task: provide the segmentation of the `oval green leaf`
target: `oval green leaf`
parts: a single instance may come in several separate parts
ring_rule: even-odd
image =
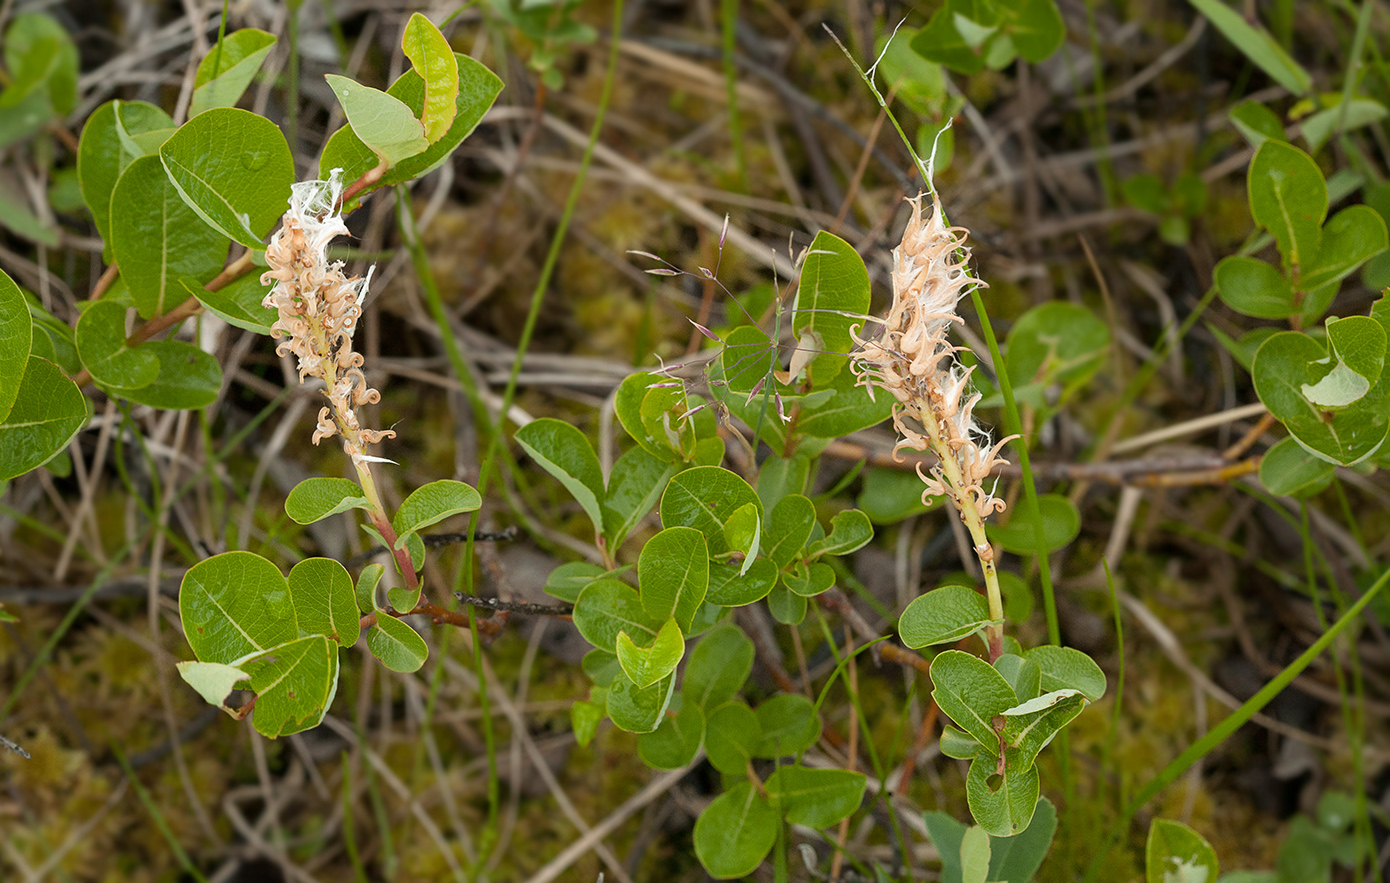
[[[369,509],[370,505],[359,485],[347,479],[331,477],[313,477],[302,481],[292,489],[285,502],[285,512],[298,524],[305,525],[354,508]]]
[[[702,812],[695,824],[693,838],[696,855],[709,874],[716,879],[734,879],[749,875],[760,865],[775,843],[780,825],[780,817],[748,782],[741,782],[718,797]]]
[[[53,362],[31,355],[26,362],[15,403],[0,425],[0,481],[9,480],[46,463],[67,446],[88,419],[88,402],[78,387]]]
[[[366,640],[369,651],[388,669],[402,673],[410,673],[419,669],[428,657],[428,649],[422,637],[405,622],[385,614],[378,614],[377,622],[367,630]]]
[[[398,550],[404,547],[410,535],[454,515],[473,511],[481,507],[481,497],[475,489],[462,482],[451,480],[438,480],[419,487],[406,498],[391,521],[398,537],[395,546]]]
[[[985,627],[990,621],[987,599],[972,588],[960,585],[946,585],[918,597],[909,604],[899,619],[899,633],[906,647],[917,649],[938,644],[953,643]]]

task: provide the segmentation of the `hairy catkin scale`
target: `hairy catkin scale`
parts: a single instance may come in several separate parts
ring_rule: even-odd
[[[360,427],[354,409],[380,400],[379,392],[369,387],[361,370],[364,358],[353,350],[352,340],[371,275],[348,277],[342,273],[343,261],[329,262],[326,253],[328,242],[348,231],[335,207],[342,190],[341,169],[333,170],[328,181],[308,181],[294,185],[288,211],[265,253],[269,270],[261,276],[262,284],[276,283],[262,304],[277,311],[278,317],[272,327],[272,336],[284,339],[277,347],[277,355],[295,354],[301,383],[311,377],[324,379],[330,404],[319,411],[313,443],[339,434],[343,437],[345,450],[356,463],[365,459],[364,447],[395,435],[392,430],[378,431]]]
[[[989,432],[975,422],[972,411],[981,396],[971,390],[970,377],[974,369],[961,366],[955,354],[965,348],[952,346],[948,338],[951,325],[962,321],[955,311],[959,300],[972,289],[985,284],[969,275],[965,228],[945,226],[937,197],[933,195],[930,215],[923,217],[923,195],[908,200],[913,210],[899,247],[893,251],[893,301],[877,335],[864,339],[854,334],[859,349],[852,357],[856,372],[872,394],[875,388],[886,390],[896,399],[892,418],[901,438],[893,450],[896,457],[904,448],[921,451],[930,450],[958,465],[959,483],[939,464],[928,474],[916,467],[926,486],[922,499],[943,495],[970,495],[982,518],[1005,508],[1005,503],[984,489],[983,483],[996,465],[1005,462],[997,454],[1013,436],[991,444]]]

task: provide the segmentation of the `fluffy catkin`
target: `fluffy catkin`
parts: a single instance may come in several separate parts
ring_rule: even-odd
[[[1005,508],[1005,503],[982,486],[995,465],[1006,462],[997,455],[1012,436],[991,445],[989,433],[975,422],[972,412],[980,397],[969,385],[974,368],[961,366],[955,354],[965,348],[952,346],[948,338],[951,325],[963,321],[956,313],[957,302],[972,289],[985,284],[967,273],[969,248],[964,244],[966,229],[945,225],[937,197],[933,194],[930,215],[923,217],[924,194],[908,200],[913,209],[900,245],[893,251],[893,301],[877,335],[865,339],[855,335],[859,348],[852,357],[856,372],[872,394],[875,387],[888,391],[896,400],[892,418],[901,438],[894,449],[895,458],[903,448],[934,451],[942,461],[927,474],[916,468],[926,485],[922,500],[941,495],[951,496],[959,506],[968,495],[982,518]]]
[[[335,206],[342,190],[340,169],[333,170],[328,181],[307,181],[293,185],[289,209],[266,251],[268,271],[261,276],[262,284],[276,283],[262,304],[277,311],[278,317],[272,326],[272,336],[284,339],[277,347],[278,355],[294,354],[297,358],[300,381],[313,377],[324,379],[329,406],[320,409],[313,443],[340,433],[346,451],[356,464],[366,459],[365,446],[395,435],[392,430],[378,431],[360,427],[354,408],[379,401],[379,392],[369,387],[361,370],[364,358],[353,350],[352,339],[371,275],[346,277],[341,260],[329,263],[326,252],[329,241],[348,232]]]

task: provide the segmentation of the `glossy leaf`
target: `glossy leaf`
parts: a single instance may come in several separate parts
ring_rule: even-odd
[[[1010,837],[1021,833],[1029,826],[1039,799],[1040,785],[1038,768],[1034,766],[1021,770],[1009,763],[1003,776],[996,775],[996,759],[991,755],[981,754],[971,762],[966,781],[967,803],[976,822],[994,837]]]
[[[732,625],[720,625],[706,633],[691,652],[685,669],[682,693],[687,701],[710,711],[734,698],[750,674],[754,655],[754,645],[741,630]]]
[[[1295,293],[1288,279],[1279,269],[1264,261],[1244,256],[1231,256],[1219,261],[1214,272],[1214,283],[1221,300],[1233,309],[1246,315],[1261,318],[1282,319],[1297,313],[1300,309],[1295,303]]]
[[[638,646],[625,631],[620,631],[616,640],[616,655],[624,673],[639,688],[647,687],[671,674],[684,656],[685,646],[683,633],[674,619],[668,619],[658,632],[650,646]]]
[[[0,425],[0,481],[9,480],[46,463],[67,446],[89,418],[88,402],[76,385],[54,363],[31,355],[27,360],[15,403]]]
[[[248,273],[216,291],[209,291],[196,279],[185,278],[178,280],[184,298],[191,296],[196,297],[207,310],[235,327],[270,336],[272,324],[278,319],[276,311],[263,306],[263,301],[270,288],[261,284],[257,273]]]
[[[227,35],[210,49],[200,63],[196,74],[194,91],[189,111],[190,118],[212,108],[235,106],[259,70],[264,60],[276,43],[275,36],[259,29],[244,28]]]
[[[747,503],[741,507],[725,522],[724,529],[726,542],[731,550],[742,555],[743,559],[740,571],[741,576],[751,566],[759,553],[762,541],[762,518],[759,504]]]
[[[764,557],[753,560],[745,574],[740,565],[711,562],[709,583],[705,598],[709,603],[725,607],[738,607],[753,603],[764,598],[772,591],[778,580],[778,568],[772,561]]]
[[[562,483],[589,516],[596,532],[602,532],[604,525],[601,503],[607,496],[599,461],[587,437],[573,425],[553,418],[540,418],[517,430],[514,438],[535,462]]]
[[[359,575],[354,587],[355,601],[359,612],[364,615],[377,611],[376,589],[385,571],[384,565],[377,563],[366,565]]]
[[[451,516],[476,510],[481,506],[481,497],[475,489],[462,482],[450,480],[438,480],[426,484],[413,491],[400,506],[392,520],[392,525],[398,536],[395,548],[403,548],[409,535],[439,522]]]
[[[779,767],[766,781],[765,786],[770,806],[783,814],[787,822],[822,830],[837,824],[857,810],[862,802],[868,779],[861,773],[838,769],[821,769],[796,766]]]
[[[756,485],[756,490],[765,511],[774,512],[777,504],[789,494],[803,494],[809,477],[810,457],[801,455],[785,458],[770,454],[760,465]]]
[[[987,599],[972,588],[960,585],[946,585],[918,597],[909,604],[899,619],[899,633],[906,647],[914,649],[940,644],[953,643],[985,627],[990,621]]]
[[[338,561],[326,558],[308,558],[299,562],[291,569],[287,583],[300,632],[312,635],[323,635],[344,646],[350,646],[356,642],[360,632],[358,607],[352,578]]]
[[[405,55],[411,61],[414,72],[423,80],[425,90],[422,113],[420,117],[426,139],[431,145],[447,133],[456,115],[459,89],[459,70],[451,47],[438,28],[425,16],[416,11],[408,21],[403,35],[402,48]]]
[[[1290,496],[1305,498],[1319,492],[1328,486],[1335,474],[1334,465],[1309,453],[1292,438],[1284,438],[1270,448],[1261,459],[1259,473],[1261,482],[1270,493],[1279,496]]]
[[[1025,657],[1039,666],[1042,672],[1041,689],[1048,692],[1066,689],[1076,689],[1092,702],[1098,701],[1103,697],[1107,687],[1105,674],[1090,656],[1074,648],[1043,645],[1025,652]]]
[[[159,359],[153,350],[142,348],[132,349],[126,345],[125,322],[126,307],[109,300],[103,300],[90,305],[81,315],[76,326],[75,343],[83,364],[96,383],[122,391],[136,389],[154,382],[160,371]]]
[[[972,759],[984,749],[980,743],[966,733],[948,724],[943,726],[940,742],[940,749],[943,755],[956,759],[967,760]],[[992,750],[997,752],[997,743]]]
[[[931,675],[934,686],[932,695],[943,712],[986,749],[999,744],[992,720],[1017,703],[1016,695],[1002,674],[979,658],[957,650],[946,650],[937,655],[931,665]]]
[[[654,456],[641,447],[635,447],[625,453],[614,463],[602,503],[604,536],[615,550],[658,502],[670,478],[677,473],[679,466]]]
[[[1006,744],[1018,752],[1009,756],[1009,762],[1022,770],[1032,766],[1037,756],[1061,730],[1079,715],[1088,702],[1077,690],[1065,689],[1047,693],[1005,711],[1004,739]]]
[[[641,735],[638,740],[638,754],[647,766],[657,769],[678,769],[692,762],[702,743],[705,726],[704,715],[699,706],[687,702],[678,715],[666,716],[655,731]]]
[[[1387,234],[1385,222],[1375,210],[1365,205],[1356,205],[1344,209],[1331,217],[1323,227],[1321,245],[1316,260],[1302,270],[1299,277],[1299,287],[1308,290],[1339,282],[1372,257],[1387,249]]]
[[[1247,178],[1249,202],[1254,220],[1274,236],[1286,267],[1298,268],[1310,265],[1317,259],[1321,245],[1321,227],[1328,208],[1327,188],[1318,166],[1308,155],[1292,145],[1270,139],[1260,145],[1250,165]]]
[[[789,591],[797,595],[808,598],[817,596],[833,588],[835,584],[835,572],[829,565],[822,562],[817,562],[806,566],[800,564],[790,572],[783,572],[782,581]]]
[[[482,64],[464,55],[454,53],[453,57],[458,70],[459,90],[456,102],[456,115],[446,134],[422,152],[400,161],[381,178],[376,187],[390,186],[423,176],[443,162],[474,129],[501,90],[503,82]],[[332,134],[325,146],[319,162],[319,177],[326,177],[329,170],[342,167],[346,181],[355,181],[378,164],[378,158],[347,125]],[[425,83],[414,70],[407,71],[387,90],[388,94],[402,101],[416,118],[424,109]]]
[[[386,92],[358,83],[350,78],[326,73],[325,78],[342,107],[352,130],[361,141],[392,168],[402,160],[422,153],[430,144],[422,124],[408,105]]]
[[[615,396],[615,413],[620,423],[641,449],[657,459],[670,460],[672,455],[666,442],[649,431],[642,421],[641,408],[651,385],[663,380],[645,372],[640,372],[627,376],[619,386]]]
[[[156,358],[159,370],[151,383],[134,389],[117,389],[117,394],[133,402],[164,410],[185,410],[202,408],[212,404],[216,399],[223,381],[220,364],[215,357],[192,344],[183,341],[167,340],[146,341],[137,352]]]
[[[4,272],[0,270],[0,423],[4,420],[16,401],[30,355],[34,336],[34,325],[26,299],[20,289]]]
[[[671,673],[664,678],[648,686],[638,687],[620,670],[609,685],[607,696],[607,713],[616,726],[628,732],[637,733],[647,733],[655,731],[663,719],[674,692],[675,674]]]
[[[797,755],[811,747],[821,735],[821,724],[810,699],[800,694],[782,693],[772,697],[760,705],[755,712],[762,738],[758,742],[757,756],[769,759]]]
[[[779,567],[785,567],[798,557],[807,543],[816,524],[815,507],[811,500],[799,493],[783,496],[773,509],[768,524],[764,555]]]
[[[583,637],[597,648],[614,653],[619,633],[624,631],[635,640],[648,645],[654,640],[664,620],[654,618],[646,612],[636,590],[615,579],[601,579],[593,582],[583,589],[575,603],[573,621]]]
[[[671,479],[661,499],[660,514],[663,523],[668,529],[674,526],[693,527],[704,535],[710,555],[717,555],[729,551],[723,530],[724,523],[741,507],[749,503],[761,505],[755,492],[742,478],[718,466],[702,466],[686,470]]]
[[[261,115],[235,108],[213,108],[187,121],[160,147],[159,154],[168,176],[187,205],[208,225],[248,248],[265,248],[262,240],[286,209],[295,174],[289,147],[277,126]],[[246,186],[249,178],[255,179],[256,187]]]
[[[695,853],[707,872],[716,879],[734,879],[749,875],[760,865],[775,843],[780,825],[780,817],[748,782],[741,782],[718,797],[702,812],[695,824],[693,835]]]
[[[862,325],[870,304],[870,282],[863,260],[849,243],[827,231],[820,231],[806,253],[793,310],[793,331],[800,339],[808,330],[818,338],[823,353],[814,357],[811,367],[811,380],[819,386],[833,379],[849,363],[846,355],[854,345],[850,332],[851,326]]]
[[[314,728],[322,721],[336,691],[338,672],[337,645],[320,635],[309,635],[272,648],[266,653],[241,663],[240,667],[250,675],[250,687],[257,695],[253,723],[257,731],[270,739]]]
[[[1043,552],[1049,553],[1065,547],[1078,536],[1080,529],[1080,518],[1078,510],[1066,497],[1055,494],[1044,494],[1037,499],[1042,519],[1045,546]],[[1006,551],[1021,555],[1038,553],[1034,528],[1025,505],[1015,507],[1007,525],[986,524],[986,529],[990,539]]]
[[[822,540],[812,543],[808,549],[808,555],[846,555],[858,550],[869,543],[873,537],[873,528],[867,516],[859,510],[851,509],[837,513],[831,520],[831,532]]]
[[[1219,872],[1218,861],[1214,849],[1203,837],[1191,828],[1179,822],[1160,818],[1152,822],[1147,839],[1145,851],[1147,883],[1201,883],[1215,880]]]
[[[359,484],[347,479],[330,477],[312,477],[302,481],[291,490],[285,501],[285,510],[291,519],[300,524],[310,524],[332,515],[358,508],[371,508]]]
[[[661,622],[673,617],[683,631],[689,631],[695,615],[704,601],[709,582],[709,556],[703,535],[697,530],[687,527],[668,527],[647,541],[640,554],[638,568],[641,602],[646,613],[656,621]]]
[[[186,637],[199,661],[234,664],[239,660],[297,640],[299,635],[294,605],[285,579],[272,562],[250,552],[234,551],[214,556],[196,564],[184,574],[179,595],[179,609]]]
[[[750,761],[757,753],[762,736],[757,716],[747,705],[737,701],[731,701],[709,710],[707,705],[706,752],[712,765],[721,772],[731,775],[740,775],[745,772]]]
[[[404,621],[385,614],[378,614],[377,621],[366,632],[366,642],[369,650],[386,668],[403,674],[417,671],[428,657],[428,649],[422,637]]]

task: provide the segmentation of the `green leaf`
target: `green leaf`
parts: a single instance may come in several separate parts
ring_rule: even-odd
[[[990,621],[987,599],[972,588],[960,585],[946,585],[918,597],[909,604],[899,619],[899,633],[906,647],[914,649],[940,644],[953,643],[985,627]]]
[[[815,506],[808,497],[795,493],[783,497],[774,507],[768,523],[765,554],[777,567],[785,567],[798,557],[809,539],[816,524]]]
[[[1049,386],[1057,384],[1071,391],[1088,381],[1104,364],[1110,348],[1110,334],[1107,325],[1084,307],[1063,301],[1054,301],[1032,308],[1019,318],[1008,334],[1006,362],[1011,380],[1020,387],[1030,384]]]
[[[32,347],[30,354],[52,361],[71,375],[81,370],[74,341],[74,329],[45,311],[37,297],[20,289],[26,303],[33,326]],[[15,373],[0,376],[22,377],[23,367],[22,363],[15,367]],[[3,280],[8,278],[0,270],[0,287],[3,287]],[[11,344],[17,349],[23,348],[17,339]]]
[[[772,759],[799,754],[814,745],[821,733],[821,724],[810,699],[800,694],[783,693],[774,696],[760,705],[755,712],[761,734],[755,756]]]
[[[387,602],[390,609],[406,615],[416,609],[422,595],[422,588],[418,585],[413,588],[405,587],[392,587],[387,589]]]
[[[705,739],[707,756],[714,767],[721,772],[730,775],[743,775],[750,761],[757,753],[759,744],[762,738],[758,718],[748,706],[738,701],[731,701],[709,710],[711,706],[705,706],[708,714]]]
[[[807,566],[800,564],[791,571],[782,573],[781,578],[783,583],[790,592],[806,598],[817,596],[833,588],[835,584],[835,572],[828,564],[817,562]]]
[[[615,725],[625,731],[635,733],[647,733],[655,731],[664,717],[674,692],[675,672],[646,687],[638,687],[620,669],[607,689],[607,713]]]
[[[1270,140],[1260,145],[1250,165],[1247,178],[1249,202],[1254,220],[1274,236],[1286,267],[1295,271],[1316,261],[1321,246],[1321,227],[1328,208],[1327,187],[1316,164],[1306,153],[1287,143]]]
[[[165,410],[189,410],[202,408],[212,404],[216,399],[223,382],[220,364],[215,357],[192,344],[183,341],[166,339],[146,342],[140,346],[140,352],[152,356],[157,360],[158,372],[152,383],[133,389],[116,389],[117,394],[134,402]]]
[[[65,116],[76,107],[80,59],[75,45],[65,29],[57,20],[43,13],[27,12],[15,16],[6,31],[3,43],[5,64],[10,74],[9,83],[0,97],[0,108],[16,107],[32,96],[42,96],[50,110],[50,115]]]
[[[1284,51],[1283,47],[1264,29],[1250,23],[1238,12],[1225,5],[1221,0],[1188,0],[1200,12],[1253,63],[1280,85],[1296,95],[1303,95],[1311,89],[1311,79],[1306,71]]]
[[[1033,880],[1050,848],[1057,825],[1056,809],[1048,799],[1044,797],[1039,800],[1032,820],[1024,831],[1010,838],[991,838],[992,853],[990,863],[989,879],[1001,883],[1029,883]]]
[[[619,386],[615,396],[615,413],[623,427],[639,446],[651,456],[663,460],[671,460],[672,454],[665,440],[652,434],[642,421],[641,408],[651,384],[664,380],[644,371],[627,376]]]
[[[359,612],[365,615],[378,611],[376,600],[376,589],[385,571],[384,565],[376,563],[365,566],[359,575],[355,585],[355,601]]]
[[[947,4],[937,10],[927,24],[911,41],[911,48],[925,59],[938,63],[964,74],[973,74],[983,69],[983,59],[976,46],[969,44],[957,28],[957,16],[952,4]]]
[[[1334,465],[1309,453],[1292,438],[1284,438],[1269,449],[1261,460],[1259,474],[1261,482],[1271,494],[1278,496],[1290,496],[1305,499],[1320,492],[1328,486],[1335,474]]]
[[[369,509],[370,505],[359,485],[347,479],[328,477],[312,477],[302,481],[291,490],[285,501],[285,510],[291,519],[302,525],[313,523],[330,516],[356,508]]]
[[[179,610],[186,638],[199,661],[235,664],[245,658],[297,640],[299,636],[295,608],[285,579],[272,562],[250,552],[234,551],[214,556],[196,564],[184,574],[179,595]]]
[[[1039,800],[1040,786],[1038,769],[1035,765],[1022,771],[1010,763],[1002,776],[996,774],[996,759],[992,754],[982,753],[971,762],[966,781],[967,803],[976,822],[994,837],[1011,837],[1024,831],[1029,825]]]
[[[932,498],[932,503],[923,503],[924,484],[914,472],[886,468],[870,467],[863,472],[863,487],[855,501],[856,507],[865,513],[874,524],[885,525],[895,524],[911,516],[927,512],[940,498]]]
[[[768,609],[774,620],[785,625],[798,626],[805,618],[808,606],[806,596],[799,592],[793,592],[789,584],[789,574],[781,573],[777,583],[766,596]],[[808,592],[809,587],[803,584],[799,587]]]
[[[665,461],[651,454],[642,447],[635,447],[625,453],[614,463],[602,503],[604,532],[610,549],[617,549],[632,530],[657,503],[668,482],[679,470],[677,464]]]
[[[785,458],[774,455],[769,456],[760,463],[756,485],[757,493],[765,511],[773,512],[775,521],[775,507],[786,495],[803,493],[809,476],[810,457],[803,454],[799,454],[790,458]]]
[[[1339,282],[1372,257],[1386,249],[1388,244],[1386,224],[1375,210],[1365,205],[1355,205],[1342,210],[1329,219],[1322,229],[1321,248],[1313,265],[1304,268],[1299,277],[1300,289],[1309,290]]]
[[[1030,62],[1038,63],[1047,59],[1061,47],[1066,35],[1066,28],[1055,0],[1021,0],[1016,16],[1008,29],[1008,33],[1019,56]]]
[[[1042,672],[1041,689],[1048,692],[1066,689],[1075,689],[1092,702],[1099,701],[1104,695],[1107,685],[1105,674],[1091,657],[1073,648],[1048,645],[1043,645],[1027,651],[1025,657],[1039,666]]]
[[[406,57],[410,59],[414,72],[424,81],[425,91],[421,121],[426,139],[431,144],[439,140],[447,133],[456,115],[459,90],[459,70],[451,47],[439,29],[425,16],[417,12],[409,19],[403,35],[402,48]]]
[[[979,658],[957,650],[946,650],[937,655],[931,665],[931,675],[934,686],[932,694],[941,710],[980,744],[995,754],[999,739],[991,721],[1018,702],[1015,693],[1001,673]]]
[[[819,769],[796,766],[779,767],[764,783],[770,806],[783,814],[789,824],[801,825],[820,830],[831,827],[848,817],[860,807],[868,781],[862,773],[838,769]]]
[[[501,90],[503,82],[482,64],[464,55],[453,53],[459,80],[456,115],[446,134],[422,152],[398,162],[373,188],[390,186],[423,176],[442,163],[473,130]],[[355,181],[378,164],[378,158],[347,125],[331,135],[319,160],[319,176],[326,179],[328,170],[342,167],[346,181]],[[411,70],[405,72],[386,92],[405,103],[414,117],[424,110],[425,84],[418,74]]]
[[[1121,187],[1122,194],[1131,205],[1151,214],[1160,215],[1164,214],[1168,206],[1169,196],[1166,188],[1159,177],[1151,173],[1146,173],[1133,176],[1125,180]]]
[[[801,434],[814,438],[838,438],[876,425],[887,419],[892,412],[893,396],[880,393],[871,398],[868,387],[858,383],[852,372],[843,371],[836,375],[826,390],[833,393],[822,401],[803,407],[796,428]]]
[[[97,108],[88,118],[83,128],[77,159],[78,177],[84,199],[92,214],[99,234],[106,244],[108,257],[112,240],[110,227],[111,197],[120,176],[130,163],[145,154],[130,136],[173,128],[172,118],[160,108],[144,102],[109,101]]]
[[[1333,409],[1316,405],[1308,399],[1307,390],[1313,390],[1319,397],[1331,400],[1338,378],[1326,387],[1318,385],[1339,368],[1343,387],[1353,382],[1344,363],[1331,358],[1322,344],[1301,332],[1283,332],[1271,336],[1257,352],[1252,372],[1256,393],[1272,414],[1282,422],[1300,445],[1323,460],[1342,465],[1353,465],[1375,454],[1386,439],[1385,385],[1378,381],[1349,408]]]
[[[759,552],[762,536],[761,512],[758,503],[748,503],[736,510],[724,525],[724,530],[726,541],[731,550],[744,556],[740,571],[740,577],[750,568]]]
[[[1265,105],[1253,100],[1245,100],[1230,110],[1231,122],[1252,147],[1257,148],[1266,140],[1288,141],[1282,123],[1277,115]]]
[[[31,355],[27,360],[14,405],[0,424],[0,481],[7,481],[46,463],[69,444],[88,419],[88,402],[78,387],[53,362]]]
[[[931,842],[939,854],[942,864],[940,879],[943,883],[960,883],[962,878],[961,855],[961,845],[968,827],[946,813],[938,811],[923,812],[923,822]]]
[[[575,603],[581,591],[596,579],[601,578],[607,573],[602,567],[586,562],[570,562],[558,566],[551,572],[543,589],[546,594],[571,604]]]
[[[1023,656],[1005,651],[992,665],[1003,675],[1020,703],[1025,703],[1039,696],[1041,692],[1041,670],[1037,663],[1027,660]],[[1006,710],[1005,715],[1017,712],[1017,705],[1012,709]]]
[[[604,688],[606,693],[606,689],[621,672],[621,668],[614,652],[608,650],[595,648],[586,653],[581,661],[581,666],[585,674],[592,680],[596,687]]]
[[[4,419],[16,402],[33,342],[34,323],[31,318],[29,306],[22,292],[9,276],[0,270],[0,422]]]
[[[671,674],[684,656],[685,646],[683,633],[674,619],[668,619],[658,632],[650,647],[638,647],[625,631],[620,631],[616,640],[616,655],[625,674],[639,688],[647,687]]]
[[[183,661],[175,664],[182,679],[195,689],[208,704],[219,707],[228,712],[233,712],[225,704],[225,700],[238,683],[249,679],[250,675],[239,667],[218,663],[209,663],[194,661]]]
[[[972,759],[984,749],[979,742],[959,729],[948,724],[943,726],[942,734],[940,738],[940,748],[943,755],[956,759],[967,760]]]
[[[939,118],[947,108],[950,101],[943,71],[940,65],[928,61],[913,51],[911,44],[919,31],[903,25],[891,38],[887,33],[876,38],[874,49],[878,62],[877,72],[882,76],[882,82],[895,91],[897,96],[918,116],[929,119]],[[938,156],[937,169],[944,168]]]
[[[664,529],[649,540],[640,553],[638,568],[641,602],[646,613],[659,623],[673,617],[683,631],[689,631],[695,615],[704,601],[709,582],[709,557],[704,538],[698,530],[677,526]]]
[[[1295,293],[1287,277],[1277,268],[1264,261],[1245,256],[1230,256],[1220,261],[1214,271],[1214,284],[1223,302],[1240,313],[1259,318],[1282,319],[1298,313],[1300,308],[1295,302]]]
[[[286,210],[295,176],[293,160],[283,134],[268,118],[238,108],[214,108],[188,120],[159,148],[159,156],[171,181],[185,202],[204,222],[247,248],[264,248],[263,238]],[[256,186],[247,186],[248,179],[254,179]]]
[[[830,534],[823,539],[811,544],[807,551],[809,556],[849,554],[861,548],[873,539],[873,529],[868,517],[856,508],[839,512],[832,518]]]
[[[824,353],[814,358],[810,377],[817,387],[833,379],[849,363],[846,354],[853,346],[850,327],[862,324],[870,305],[870,281],[862,258],[848,242],[825,230],[816,235],[805,257],[793,311],[793,331],[800,339],[808,330],[818,337]]]
[[[1038,505],[1042,518],[1045,547],[1043,551],[1049,553],[1065,547],[1078,536],[1080,528],[1080,518],[1078,510],[1066,497],[1055,494],[1047,494],[1038,497]],[[1018,506],[1014,510],[1007,525],[986,524],[986,528],[991,540],[1009,552],[1022,555],[1038,553],[1034,528],[1024,507]]]
[[[1047,693],[1005,711],[1005,743],[1018,751],[1009,756],[1009,762],[1022,770],[1032,766],[1038,754],[1050,743],[1057,733],[1079,715],[1087,703],[1085,697],[1075,690],[1065,689]]]
[[[1147,883],[1202,883],[1216,879],[1219,872],[1217,857],[1211,845],[1193,829],[1179,822],[1165,819],[1155,819],[1150,827],[1145,850]]]
[[[734,698],[749,676],[754,656],[754,645],[741,630],[732,625],[720,625],[709,631],[692,650],[685,669],[682,693],[687,703],[697,705],[709,711]]]
[[[707,602],[724,607],[736,607],[751,604],[769,595],[778,581],[778,568],[772,561],[763,557],[754,560],[745,573],[739,565],[711,562],[709,584],[705,598]]]
[[[322,721],[336,691],[338,671],[337,647],[324,636],[312,634],[272,648],[264,654],[242,663],[240,667],[250,675],[250,687],[257,695],[253,721],[256,730],[270,739],[314,728]]]
[[[638,737],[638,754],[647,766],[657,769],[677,769],[685,766],[693,760],[703,740],[705,726],[704,715],[700,707],[692,703],[686,703],[677,715],[664,717],[656,730]]]
[[[694,826],[693,839],[696,855],[708,873],[716,879],[733,879],[747,876],[757,869],[774,845],[780,825],[780,817],[748,782],[740,782],[718,797],[701,813]]]
[[[422,637],[405,622],[385,614],[378,614],[376,623],[369,628],[366,634],[366,642],[369,650],[387,669],[402,673],[417,671],[428,657],[428,649]]]
[[[962,837],[960,852],[962,883],[986,883],[991,857],[990,843],[991,837],[982,827],[975,826],[966,830]]]
[[[1302,133],[1309,145],[1309,150],[1315,153],[1335,135],[1381,121],[1387,116],[1387,109],[1380,102],[1364,97],[1354,97],[1344,108],[1340,100],[1341,96],[1335,95],[1336,100],[1328,102],[1324,108],[1306,117],[1302,122]]]
[[[422,153],[430,144],[422,124],[408,105],[386,92],[360,84],[350,78],[326,73],[325,78],[340,103],[353,131],[360,140],[392,168],[403,160]]]
[[[576,741],[581,748],[587,747],[592,740],[605,714],[605,707],[589,701],[579,700],[571,708],[571,722]]]
[[[604,525],[601,501],[607,497],[599,461],[587,437],[573,425],[553,418],[540,418],[517,430],[515,439],[532,459],[560,482],[571,494],[589,516],[596,532],[602,532]]]
[[[359,616],[353,580],[341,563],[333,559],[323,558],[309,558],[299,562],[291,569],[287,582],[297,621],[301,633],[325,636],[344,646],[352,646],[360,634]]]
[[[636,590],[614,579],[601,579],[593,582],[583,589],[575,603],[572,620],[582,636],[593,646],[614,653],[620,631],[636,637],[646,644],[651,644],[665,620],[652,618],[645,610]]]
[[[235,106],[255,76],[264,60],[276,43],[276,37],[265,31],[246,27],[227,35],[212,48],[199,64],[195,81],[195,88],[189,111],[190,118],[212,108]]]
[[[702,466],[685,470],[671,479],[661,499],[660,512],[662,523],[668,528],[675,526],[692,527],[704,534],[710,556],[719,555],[729,551],[723,529],[724,523],[741,507],[749,503],[761,505],[756,494],[746,481],[735,474],[718,466]]]
[[[454,515],[473,511],[481,507],[481,497],[475,489],[462,482],[450,480],[439,480],[423,485],[410,494],[400,506],[392,520],[392,525],[398,537],[394,548],[403,548],[408,536]]]
[[[98,384],[124,392],[154,383],[160,372],[160,362],[154,350],[143,348],[133,349],[126,346],[125,323],[126,307],[109,300],[103,300],[92,304],[83,312],[77,323],[75,340],[78,352],[84,366]]]
[[[271,326],[277,319],[277,311],[263,306],[263,300],[270,289],[260,283],[258,274],[250,273],[233,281],[217,291],[209,291],[195,279],[183,278],[178,281],[183,290],[181,297],[194,296],[209,311],[233,326],[261,334],[270,335]]]

